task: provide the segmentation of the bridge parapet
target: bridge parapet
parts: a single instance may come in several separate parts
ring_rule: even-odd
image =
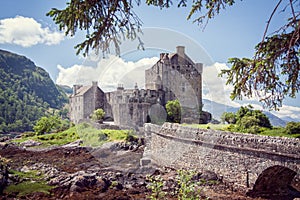
[[[296,172],[298,177],[300,173],[300,139],[264,136],[249,134],[234,133],[214,130],[193,128],[170,123],[166,123],[162,126],[150,124],[145,124],[145,129],[148,153],[152,161],[159,165],[177,168],[189,168],[201,170],[208,170],[213,171],[222,176],[225,181],[232,182],[238,185],[248,186],[252,187],[258,176],[262,171],[271,166],[278,165],[288,167]]]

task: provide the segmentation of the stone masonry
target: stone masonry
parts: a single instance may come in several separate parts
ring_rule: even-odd
[[[140,89],[136,86],[132,89],[124,89],[122,85],[119,85],[116,91],[109,92],[105,93],[97,86],[97,82],[93,82],[92,86],[88,86],[74,85],[74,92],[70,97],[70,118],[72,122],[77,123],[88,119],[94,110],[101,107],[106,112],[105,120],[109,119],[114,121],[115,124],[127,127],[142,127],[144,123],[151,122],[151,117],[156,118],[155,114],[151,116],[150,112],[157,113],[166,113],[164,107],[168,101],[178,99],[183,110],[181,118],[184,123],[195,123],[206,122],[211,118],[211,114],[206,112],[202,112],[202,64],[193,62],[185,53],[185,47],[178,45],[176,53],[161,53],[159,61],[149,69],[145,71],[145,89]]]
[[[200,129],[183,126],[176,124],[166,123],[162,126],[147,124],[144,125],[147,146],[145,151],[144,162],[149,158],[152,162],[162,166],[167,166],[177,168],[199,169],[200,171],[207,170],[213,171],[222,177],[225,181],[233,183],[237,187],[241,186],[244,187],[247,185],[252,187],[260,174],[269,167],[276,165],[285,166],[296,172],[298,177],[300,173],[300,139],[262,136],[249,134],[244,134],[227,132],[205,129]]]

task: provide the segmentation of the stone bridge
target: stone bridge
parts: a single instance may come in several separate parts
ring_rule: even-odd
[[[265,170],[273,166],[282,166],[291,169],[290,171],[294,173],[292,178],[296,175],[299,179],[300,165],[300,139],[263,136],[248,134],[235,133],[205,129],[192,128],[187,126],[182,126],[178,124],[166,123],[162,126],[151,124],[144,124],[147,144],[144,155],[144,159],[150,158],[151,162],[162,166],[166,166],[176,168],[182,168],[213,171],[219,175],[224,181],[234,183],[234,186],[252,187],[260,174]]]

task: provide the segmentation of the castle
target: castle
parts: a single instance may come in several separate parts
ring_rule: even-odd
[[[203,67],[202,63],[195,63],[186,55],[184,46],[177,46],[177,53],[160,53],[160,59],[151,68],[145,71],[145,89],[139,89],[136,85],[134,89],[126,89],[121,85],[118,86],[116,91],[104,93],[98,86],[97,82],[92,82],[91,86],[74,85],[73,89],[73,93],[70,97],[70,120],[75,123],[79,123],[82,121],[89,119],[94,110],[101,108],[106,112],[104,120],[113,120],[116,125],[120,125],[134,127],[142,127],[144,123],[153,121],[158,114],[164,120],[165,106],[168,101],[178,99],[182,108],[182,113],[181,120],[185,123],[205,123],[211,119],[210,113],[202,112],[202,71]]]

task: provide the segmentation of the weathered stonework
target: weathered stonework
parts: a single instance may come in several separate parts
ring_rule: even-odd
[[[74,85],[73,89],[73,93],[70,97],[70,120],[75,123],[78,123],[83,120],[89,119],[94,110],[100,108],[104,109],[104,106],[106,101],[104,92],[98,87],[97,82],[92,82],[92,85],[90,86]]]
[[[260,173],[267,168],[271,166],[278,165],[285,166],[295,171],[299,177],[300,171],[300,140],[296,139],[275,137],[261,136],[249,134],[244,134],[194,128],[181,126],[178,124],[165,123],[163,126],[159,126],[151,124],[145,124],[144,127],[146,135],[147,149],[146,155],[153,162],[159,165],[177,168],[186,168],[204,170],[210,170],[220,175],[225,181],[234,183],[235,186],[248,186],[252,187]]]
[[[122,85],[119,85],[116,91],[105,93],[97,86],[97,82],[94,82],[92,86],[74,86],[74,94],[70,96],[70,116],[72,122],[77,123],[88,118],[96,108],[103,108],[106,114],[104,118],[114,120],[115,124],[118,125],[133,127],[142,127],[144,123],[151,121],[152,116],[152,121],[157,121],[155,114],[151,116],[150,111],[154,111],[161,114],[158,121],[163,120],[164,112],[164,107],[168,101],[178,99],[181,105],[183,111],[181,116],[182,122],[191,123],[207,122],[211,118],[211,114],[206,115],[202,112],[202,64],[193,62],[185,53],[185,48],[178,45],[176,54],[162,53],[158,62],[145,72],[146,89],[138,89],[137,86],[133,89],[124,89]],[[201,117],[207,120],[201,121]],[[163,109],[157,110],[158,107]]]

